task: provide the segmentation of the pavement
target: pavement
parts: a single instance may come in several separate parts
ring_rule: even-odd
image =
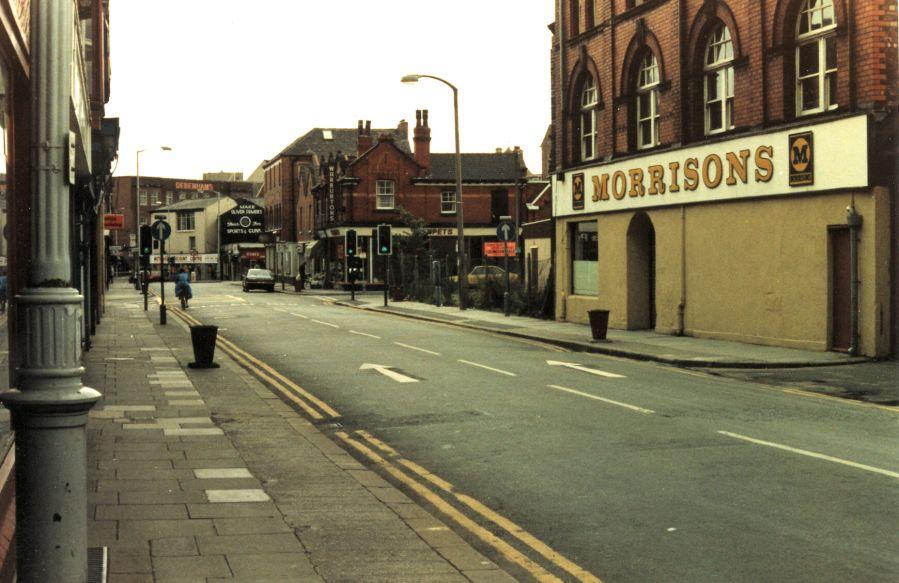
[[[305,290],[303,294],[328,296],[341,305],[475,329],[543,342],[582,352],[590,352],[686,367],[731,368],[786,368],[848,365],[870,362],[868,358],[851,356],[842,353],[794,349],[737,342],[661,334],[650,331],[608,330],[606,341],[594,342],[589,325],[519,316],[506,317],[500,312],[472,309],[461,311],[456,307],[435,305],[410,301],[391,302],[385,307],[381,293],[357,293],[355,302],[350,300],[350,294],[318,290]]]
[[[109,547],[109,583],[212,581],[451,581],[502,582],[515,580],[418,504],[354,458],[222,352],[216,352],[217,369],[188,369],[193,357],[187,326],[170,312],[168,326],[158,326],[156,309],[144,312],[140,298],[129,285],[115,283],[107,296],[106,312],[85,360],[84,384],[100,391],[104,397],[91,412],[88,427],[89,547]]]

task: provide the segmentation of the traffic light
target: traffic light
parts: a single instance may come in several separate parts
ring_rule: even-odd
[[[151,254],[152,244],[152,236],[151,225],[145,224],[140,226],[139,233],[139,245],[140,255],[148,256]]]
[[[378,255],[392,255],[392,241],[391,226],[389,225],[383,224],[378,226],[377,233]]]
[[[357,256],[357,235],[355,230],[349,229],[345,234],[345,252],[346,256],[352,258]]]

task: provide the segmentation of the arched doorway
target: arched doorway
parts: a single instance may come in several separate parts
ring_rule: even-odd
[[[655,230],[647,213],[640,211],[633,216],[627,231],[627,301],[628,305],[627,322],[628,329],[654,329],[656,325],[656,259]]]

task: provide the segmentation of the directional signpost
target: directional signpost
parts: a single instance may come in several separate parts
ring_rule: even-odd
[[[160,309],[160,325],[167,325],[167,310],[165,302],[165,265],[164,261],[165,249],[165,242],[171,235],[172,230],[170,224],[165,221],[165,215],[156,215],[156,220],[151,227],[152,237],[160,242],[159,256],[160,276],[160,294],[161,298]]]
[[[503,243],[504,268],[505,272],[504,278],[505,282],[504,302],[504,314],[507,318],[510,314],[510,285],[508,245],[504,244],[513,240],[514,228],[511,224],[511,216],[501,216],[499,224],[497,228],[497,236]]]

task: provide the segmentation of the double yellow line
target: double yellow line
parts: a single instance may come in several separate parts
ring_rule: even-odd
[[[397,466],[402,466],[421,480],[441,491],[449,498],[465,506],[475,514],[498,527],[525,545],[529,551],[536,553],[555,567],[581,582],[601,583],[601,580],[544,543],[515,523],[494,511],[475,499],[456,490],[453,485],[433,474],[419,465],[403,458],[391,447],[363,430],[357,430],[352,437],[344,431],[334,433],[337,437],[401,484],[424,499],[442,514],[495,550],[508,561],[517,565],[529,573],[540,583],[558,582],[562,580],[516,548],[470,518],[428,487],[409,475]]]
[[[491,523],[522,543],[529,552],[540,556],[554,567],[570,576],[575,580],[587,583],[602,583],[600,579],[568,559],[511,521],[470,496],[457,491],[454,486],[415,463],[401,457],[395,450],[366,431],[359,430],[352,436],[343,431],[335,432],[336,437],[400,483],[403,487],[416,493],[444,516],[492,548],[506,560],[525,570],[541,583],[556,583],[562,580],[530,557],[466,515],[444,499],[437,491],[453,501],[467,508],[475,515]],[[236,362],[287,399],[294,403],[314,420],[327,420],[340,418],[339,412],[274,369],[242,349],[221,335],[217,335],[217,346]],[[170,312],[190,326],[203,324],[179,308],[169,308]]]
[[[262,381],[270,386],[281,395],[299,407],[314,420],[336,419],[342,416],[338,411],[270,366],[239,347],[226,338],[219,334],[216,343],[219,348],[239,364]],[[189,325],[201,325],[202,323],[178,308],[168,308],[172,313]]]

